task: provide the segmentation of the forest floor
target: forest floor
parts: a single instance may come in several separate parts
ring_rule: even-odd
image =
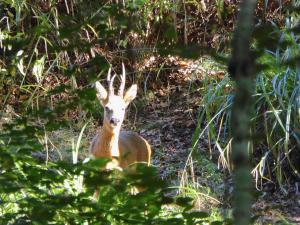
[[[196,159],[188,160],[192,147],[192,137],[197,125],[197,117],[202,98],[201,93],[201,83],[204,76],[209,76],[210,79],[219,80],[223,78],[226,73],[224,68],[212,67],[205,68],[198,66],[206,64],[201,61],[189,61],[185,62],[174,58],[164,62],[168,68],[176,68],[161,74],[159,79],[162,83],[152,82],[150,78],[143,99],[138,99],[128,108],[128,117],[124,125],[124,129],[131,129],[136,131],[142,136],[149,141],[153,149],[153,155],[152,164],[157,167],[161,177],[166,180],[182,194],[188,195],[196,200],[195,207],[202,210],[213,210],[217,209],[219,215],[231,214],[230,205],[223,203],[231,197],[224,199],[223,198],[226,187],[230,197],[233,189],[230,175],[224,169],[218,168],[215,158],[209,154],[207,140],[201,140],[197,148],[197,155],[201,155]],[[295,193],[296,187],[288,187],[288,192],[284,194],[280,191],[275,189],[270,190],[268,189],[258,192],[258,196],[253,206],[253,212],[259,215],[258,224],[273,224],[280,220],[285,220],[294,224],[300,224],[300,197]],[[97,127],[93,125],[86,135],[85,144],[86,150],[89,142],[96,131]],[[56,133],[61,138],[66,138],[60,133]],[[87,151],[82,154],[82,157],[87,157]],[[228,181],[225,186],[224,180]]]
[[[194,86],[200,87],[204,76],[209,76],[209,79],[219,80],[223,78],[226,72],[222,69],[215,67],[203,68],[201,62],[190,61],[186,62],[176,60],[170,63],[177,69],[166,75],[165,83],[160,87],[151,88],[156,91],[152,94],[152,98],[147,101],[141,113],[136,116],[131,116],[130,120],[135,122],[131,126],[150,142],[154,150],[153,164],[158,167],[161,177],[170,181],[177,187],[190,187],[194,192],[184,193],[196,196],[196,207],[202,210],[215,207],[224,207],[222,196],[225,190],[224,183],[224,179],[231,180],[231,176],[228,175],[209,160],[211,158],[208,152],[208,144],[206,140],[201,140],[196,151],[203,156],[194,160],[192,167],[188,159],[192,146],[192,137],[197,125],[197,117],[202,98],[201,93],[201,89]],[[279,220],[293,223],[300,224],[300,197],[295,193],[296,187],[286,187],[287,193],[273,189],[269,190],[267,185],[266,188],[259,192],[256,200],[253,206],[253,210],[256,214],[261,215],[257,221],[260,224],[274,223]],[[233,189],[229,187],[229,192]]]

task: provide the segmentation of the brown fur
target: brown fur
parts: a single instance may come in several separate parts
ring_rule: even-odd
[[[106,168],[119,167],[124,168],[138,162],[142,162],[150,164],[151,148],[147,141],[134,132],[121,131],[121,126],[124,119],[125,111],[128,105],[137,95],[137,85],[135,84],[130,87],[124,94],[125,82],[125,67],[122,62],[122,71],[121,84],[117,95],[114,94],[113,83],[115,76],[111,77],[111,68],[109,69],[107,79],[109,88],[108,91],[98,81],[94,84],[97,92],[97,96],[104,108],[104,112],[103,127],[94,138],[91,144],[90,151],[97,158],[105,157],[114,159]]]
[[[147,141],[136,133],[129,131],[121,131],[118,137],[108,128],[104,125],[103,127],[95,137],[92,142],[90,152],[97,158],[102,158],[104,157],[109,158],[113,158],[117,159],[117,163],[121,168],[125,168],[130,165],[139,162],[143,162],[149,165],[151,156],[151,148]],[[118,138],[118,149],[113,149],[112,143],[117,140],[115,139]]]

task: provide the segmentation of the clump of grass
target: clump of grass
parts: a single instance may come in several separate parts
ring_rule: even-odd
[[[266,69],[261,70],[257,76],[256,83],[256,94],[253,96],[255,113],[253,114],[251,131],[253,135],[253,142],[249,144],[248,150],[253,162],[253,175],[256,181],[256,186],[259,190],[265,180],[277,183],[284,192],[284,184],[288,182],[288,177],[292,176],[299,177],[299,169],[293,160],[292,154],[300,155],[296,150],[300,142],[299,123],[300,114],[299,109],[300,84],[299,69],[293,62],[294,58],[298,53],[298,47],[297,40],[300,38],[295,34],[278,30],[281,34],[281,41],[286,43],[288,41],[289,45],[284,47],[279,44],[277,48],[273,51],[267,50],[257,59],[260,64],[267,65]],[[207,139],[206,146],[209,150],[210,157],[218,156],[218,163],[220,168],[225,168],[230,172],[232,168],[230,159],[231,153],[230,125],[231,117],[230,111],[233,97],[232,92],[234,86],[228,75],[220,82],[215,82],[208,80],[204,80],[204,95],[201,104],[198,120],[198,125],[193,138],[193,147],[192,151],[195,151],[197,145]]]
[[[194,207],[200,209],[212,210],[221,206],[223,201],[222,199],[224,192],[224,175],[215,163],[209,159],[215,154],[213,146],[213,143],[211,143],[212,137],[208,138],[209,135],[215,134],[215,126],[219,120],[223,120],[221,112],[222,113],[227,110],[228,106],[222,102],[228,97],[227,87],[230,80],[226,76],[224,80],[219,81],[216,77],[207,75],[203,77],[200,89],[196,86],[196,90],[200,90],[203,96],[200,105],[201,110],[199,112],[197,126],[192,139],[192,147],[188,156],[180,178],[179,194],[186,196],[189,196],[195,199]],[[205,70],[218,71],[223,71],[225,67],[223,67],[211,58],[207,57],[202,59],[201,65]],[[222,140],[220,132],[223,131],[222,129],[224,121],[220,125],[220,129],[214,137],[218,137],[217,142]],[[210,151],[211,155],[205,153],[204,149],[206,149],[211,146]],[[215,115],[213,114],[218,108],[220,106],[220,113]],[[223,163],[227,164],[227,160],[225,157],[220,159]],[[192,82],[191,87],[192,93],[195,85]],[[223,151],[220,147],[219,151]],[[197,77],[197,74],[192,75]],[[221,155],[224,156],[223,152]]]

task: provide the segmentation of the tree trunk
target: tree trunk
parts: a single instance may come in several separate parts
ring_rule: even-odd
[[[232,109],[231,130],[233,139],[232,146],[233,155],[234,177],[235,192],[233,197],[234,213],[234,224],[241,225],[245,225],[250,223],[251,195],[252,182],[251,180],[248,147],[251,141],[250,126],[250,122],[253,109],[252,108],[253,104],[252,97],[254,90],[255,81],[254,60],[250,51],[250,42],[253,26],[253,15],[256,3],[256,0],[243,0],[240,5],[240,10],[234,35],[232,45],[232,57],[229,66],[229,73],[236,82],[236,92]]]

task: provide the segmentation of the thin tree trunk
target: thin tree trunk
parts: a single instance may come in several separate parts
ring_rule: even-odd
[[[253,17],[256,1],[254,0],[243,0],[240,5],[240,10],[234,35],[232,45],[232,57],[229,66],[229,71],[232,77],[236,82],[236,92],[232,109],[231,130],[233,138],[232,147],[233,155],[234,177],[235,192],[233,197],[234,201],[234,224],[241,225],[245,225],[250,223],[251,197],[252,181],[250,171],[248,146],[251,141],[250,126],[250,122],[253,109],[253,104],[252,97],[254,90],[255,80],[254,61],[250,51],[250,42],[253,26]]]

